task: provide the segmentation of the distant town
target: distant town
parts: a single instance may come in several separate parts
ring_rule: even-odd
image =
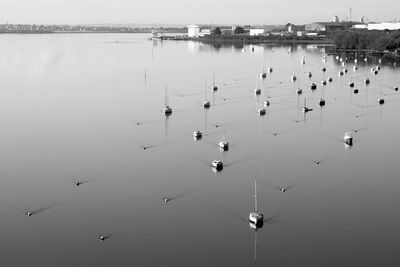
[[[332,21],[317,22],[301,25],[290,23],[283,25],[204,25],[190,25],[186,26],[180,25],[163,26],[159,25],[38,25],[16,24],[0,24],[0,34],[41,34],[64,33],[149,33],[152,40],[196,40],[201,42],[218,43],[285,43],[292,43],[305,44],[309,43],[322,44],[334,44],[339,49],[381,51],[397,57],[400,52],[400,21],[380,22],[365,22],[363,17],[356,21],[346,19],[340,20],[338,16],[333,16]]]
[[[155,30],[160,31],[166,33],[183,33],[187,30],[183,27],[165,27],[161,26],[155,27],[147,26],[125,26],[103,25],[41,25],[19,24],[0,24],[0,34],[36,34],[59,33],[151,33]]]

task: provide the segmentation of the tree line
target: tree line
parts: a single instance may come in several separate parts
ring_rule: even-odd
[[[386,51],[395,51],[400,52],[400,30],[394,31],[369,31],[364,30],[360,31],[342,31],[334,32],[331,37],[334,41],[337,47],[343,49],[352,49]]]

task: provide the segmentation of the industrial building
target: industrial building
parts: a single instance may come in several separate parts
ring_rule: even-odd
[[[382,23],[378,23],[360,24],[354,25],[353,28],[358,29],[377,30],[400,30],[400,22],[380,22]]]

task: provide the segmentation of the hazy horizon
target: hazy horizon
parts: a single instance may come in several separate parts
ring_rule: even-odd
[[[341,20],[350,19],[350,8],[352,8],[352,19],[357,20],[363,16],[370,21],[383,21],[394,20],[399,18],[396,12],[400,6],[400,2],[393,0],[383,0],[379,2],[370,2],[366,5],[365,1],[359,0],[352,0],[348,1],[342,0],[326,2],[325,1],[309,0],[306,4],[296,1],[277,1],[273,2],[264,0],[236,1],[221,0],[217,2],[209,0],[202,1],[172,0],[168,1],[152,0],[141,2],[126,0],[23,0],[1,0],[0,5],[0,24],[7,23],[36,24],[176,24],[180,25],[193,24],[259,24],[264,25],[285,24],[289,22],[297,24],[304,24],[316,21],[331,21],[334,15],[338,15]]]

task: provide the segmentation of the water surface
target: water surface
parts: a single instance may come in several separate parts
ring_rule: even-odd
[[[248,266],[254,264],[255,233],[246,221],[254,206],[254,168],[257,172],[259,209],[268,217],[276,218],[257,231],[257,264],[261,266],[399,266],[397,254],[400,218],[398,207],[400,196],[398,153],[400,94],[392,89],[400,84],[399,70],[385,61],[376,77],[370,71],[378,60],[359,61],[359,70],[354,72],[351,60],[346,64],[349,73],[339,78],[340,63],[332,55],[323,63],[324,46],[253,46],[246,46],[244,50],[230,46],[215,47],[198,43],[149,41],[146,34],[73,34],[69,35],[0,35],[0,195],[1,229],[0,266]],[[354,135],[354,146],[348,150],[342,142],[343,134],[351,129],[358,130]],[[223,160],[228,165],[221,173],[214,173],[208,164],[215,159]],[[167,118],[162,114],[166,85],[173,114]],[[223,134],[231,144],[230,150],[222,154],[216,146]],[[256,112],[266,98],[272,102],[265,117],[258,117]],[[324,89],[325,107],[320,109],[321,79],[334,78]],[[259,79],[263,58],[265,70],[271,65],[273,72],[263,81]],[[29,217],[22,211],[39,209],[53,203],[59,204]],[[213,103],[209,111],[202,110],[205,81],[207,85],[206,98]],[[194,141],[192,134],[196,129],[206,133],[201,141]],[[301,111],[304,97],[313,111],[304,115]],[[218,91],[213,95],[211,88],[214,73]],[[101,243],[98,234],[113,234],[110,238]],[[354,94],[347,84],[352,81],[360,93]],[[90,180],[77,188],[73,179]],[[294,186],[284,194],[276,186]],[[262,88],[262,96],[254,96],[256,86]],[[319,88],[312,93],[310,86],[313,81]],[[376,102],[382,96],[386,102],[381,107]],[[362,82],[366,77],[372,80],[368,87]],[[176,199],[164,204],[164,196]],[[296,94],[297,88],[304,89],[301,97]],[[294,84],[291,80],[293,73],[299,78]],[[304,55],[306,65],[299,63]]]

